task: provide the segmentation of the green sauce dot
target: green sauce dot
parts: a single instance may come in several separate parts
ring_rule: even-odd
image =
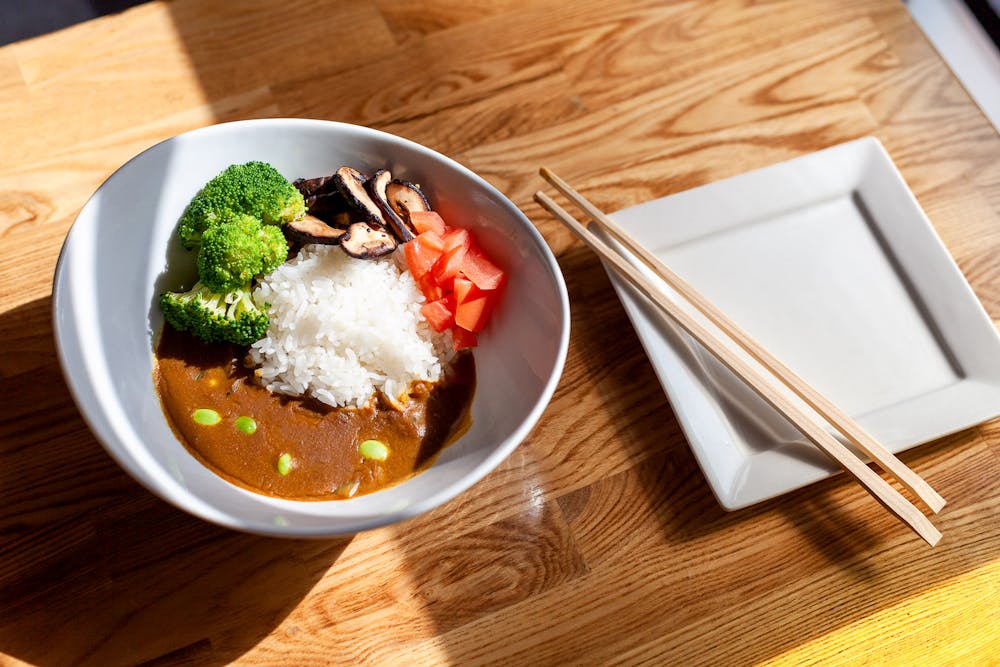
[[[379,461],[384,461],[388,458],[389,450],[385,444],[377,440],[365,440],[359,447],[359,452],[363,458]]]
[[[292,458],[290,454],[284,453],[278,458],[277,467],[278,472],[283,476],[287,475],[290,471],[292,466]]]
[[[254,419],[248,416],[240,416],[235,423],[236,428],[248,435],[254,433],[257,429],[257,425]]]
[[[192,418],[197,424],[209,426],[217,424],[221,421],[221,417],[217,411],[210,409],[200,408],[202,409],[196,409],[192,414]]]

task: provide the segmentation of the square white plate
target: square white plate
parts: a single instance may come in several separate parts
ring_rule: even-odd
[[[879,141],[866,137],[779,164],[619,211],[611,217],[802,377],[837,404],[894,453],[1000,415],[1000,336]],[[739,509],[825,478],[839,470],[789,423],[612,271],[610,276],[715,495],[726,510]],[[669,293],[712,332],[719,330],[668,289]],[[631,263],[655,280],[655,275],[629,255]],[[816,414],[786,390],[786,394],[811,415]]]

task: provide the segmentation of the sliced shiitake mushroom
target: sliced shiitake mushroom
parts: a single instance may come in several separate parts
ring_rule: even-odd
[[[346,235],[341,240],[341,248],[348,254],[356,258],[371,259],[389,254],[399,245],[399,241],[386,227],[386,217],[381,206],[373,199],[366,187],[366,178],[362,173],[350,167],[340,167],[334,175],[334,182],[339,192],[343,195],[350,207],[349,224]],[[342,215],[336,219],[340,224],[344,219]]]
[[[354,219],[349,211],[343,211],[335,214],[329,219],[325,221],[334,226],[345,229],[358,220]]]
[[[339,199],[341,196],[338,191],[335,184],[333,175],[307,179],[296,179],[292,184],[300,191],[303,196],[307,210],[312,213],[316,207],[317,200],[332,195]],[[346,208],[346,201],[338,210]],[[328,209],[328,205],[320,207]]]
[[[345,197],[337,191],[327,194],[321,194],[306,198],[306,206],[308,213],[313,215],[328,223],[337,225],[339,220],[338,216],[349,213],[350,207]]]
[[[289,241],[302,244],[315,244],[338,245],[347,234],[347,230],[333,227],[317,217],[307,213],[302,219],[288,222],[281,227]]]
[[[407,181],[396,179],[387,184],[385,193],[388,203],[398,216],[407,222],[411,228],[413,227],[408,215],[414,211],[431,211],[430,205],[418,186]]]
[[[333,177],[336,187],[345,198],[350,206],[367,222],[372,223],[381,228],[385,228],[385,220],[380,207],[372,199],[365,188],[366,178],[362,173],[350,167],[344,166],[337,170]]]
[[[306,197],[328,194],[337,190],[333,180],[335,176],[331,175],[308,179],[299,178],[293,181],[293,185]]]
[[[303,195],[307,212],[312,215],[329,224],[346,228],[351,222],[349,216],[341,215],[348,213],[351,207],[344,195],[337,188],[335,175],[331,175],[309,179],[298,179],[292,183]]]
[[[386,190],[392,179],[391,173],[384,169],[376,172],[368,182],[367,187],[372,198],[380,207],[389,226],[403,244],[416,237],[416,233],[407,220],[398,215],[387,199]]]
[[[372,259],[386,255],[394,251],[398,244],[394,236],[384,229],[366,222],[356,222],[351,224],[346,233],[341,239],[340,248],[350,256],[361,259]]]

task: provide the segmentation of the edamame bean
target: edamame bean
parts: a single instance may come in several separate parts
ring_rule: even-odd
[[[248,416],[240,416],[235,423],[236,428],[248,435],[252,434],[257,430],[257,425],[254,419]]]
[[[222,420],[218,412],[212,409],[201,408],[195,410],[192,414],[192,418],[197,424],[209,426],[217,424]]]
[[[369,440],[363,441],[359,447],[359,452],[363,458],[379,461],[385,461],[389,454],[388,447],[383,443],[377,440]]]
[[[292,459],[291,455],[287,453],[283,453],[278,459],[277,464],[277,469],[280,475],[285,476],[291,471],[292,465]]]

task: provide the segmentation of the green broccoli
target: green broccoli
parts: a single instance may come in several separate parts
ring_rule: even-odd
[[[253,302],[249,283],[230,291],[222,292],[213,291],[199,281],[192,289],[186,292],[165,292],[160,297],[160,307],[167,322],[179,331],[188,331],[198,338],[210,343],[230,342],[242,346],[247,346],[265,336],[269,323],[268,315]]]
[[[210,289],[221,292],[227,291],[248,283],[256,276],[263,275],[271,272],[286,260],[288,247],[282,232],[277,226],[265,225],[252,216],[244,214],[224,214],[221,219],[203,232],[197,262],[200,281]]]
[[[193,199],[180,218],[178,232],[182,244],[189,250],[199,247],[202,233],[208,228],[221,220],[225,214],[246,214],[254,216],[267,224],[279,225],[303,217],[306,209],[303,197],[299,190],[270,165],[259,161],[253,161],[245,164],[231,166],[207,183]]]

